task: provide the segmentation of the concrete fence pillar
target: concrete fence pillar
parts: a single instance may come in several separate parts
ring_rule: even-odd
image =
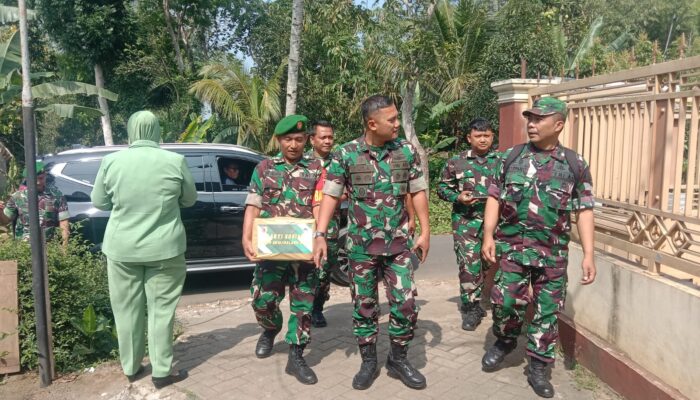
[[[499,114],[499,150],[503,151],[517,144],[523,143],[527,141],[526,127],[526,121],[522,115],[523,111],[529,107],[529,90],[536,87],[561,83],[561,78],[553,78],[551,79],[511,79],[493,82],[490,87],[498,94]]]

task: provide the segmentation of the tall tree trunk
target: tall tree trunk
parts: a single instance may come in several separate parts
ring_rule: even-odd
[[[113,145],[113,135],[109,110],[107,99],[98,94],[98,101],[99,107],[103,114],[101,120],[102,127],[105,145],[109,146]],[[95,85],[100,89],[105,89],[105,82],[103,72],[101,65],[96,63],[94,66],[95,76]]]
[[[163,5],[164,17],[166,24],[167,29],[170,35],[172,43],[175,53],[178,70],[181,74],[185,72],[185,66],[181,51],[177,34],[173,28],[170,16],[169,0],[163,0]]]
[[[415,91],[417,84],[417,80],[412,79],[407,82],[402,104],[401,109],[402,124],[407,140],[416,147],[420,159],[424,177],[429,184],[429,163],[427,153],[420,143],[416,134],[413,118],[413,108]]]
[[[303,0],[293,0],[292,23],[290,37],[290,47],[288,59],[288,74],[286,96],[286,104],[285,115],[290,115],[296,112],[298,77],[298,72],[300,57],[301,32],[303,21]]]

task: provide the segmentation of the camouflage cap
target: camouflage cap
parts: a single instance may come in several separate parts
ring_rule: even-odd
[[[552,115],[557,113],[561,114],[565,119],[567,115],[567,110],[566,103],[556,98],[552,97],[545,97],[539,99],[535,101],[532,108],[523,111],[523,116],[527,117],[529,114],[541,116],[547,116]]]
[[[41,161],[36,161],[35,167],[36,169],[36,174],[38,175],[44,172],[45,172],[45,166],[43,162]],[[23,170],[22,177],[25,178],[26,178],[28,172],[26,166],[25,167]]]
[[[278,122],[275,128],[274,133],[275,136],[280,136],[293,133],[306,133],[308,122],[307,116],[294,114],[285,117]]]

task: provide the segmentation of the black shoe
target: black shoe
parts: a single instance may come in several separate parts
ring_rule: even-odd
[[[554,391],[553,387],[549,381],[547,373],[548,363],[533,357],[532,356],[528,372],[528,382],[538,396],[545,398],[550,398],[554,396]]]
[[[318,310],[314,308],[312,311],[311,316],[311,322],[312,326],[318,328],[325,327],[327,326],[327,322],[323,314],[322,309],[318,309]]]
[[[402,346],[391,342],[391,349],[386,364],[389,376],[400,379],[404,384],[410,388],[417,389],[424,389],[427,385],[426,378],[416,369],[411,365],[407,358],[407,354],[408,346]]]
[[[359,390],[364,390],[370,387],[379,374],[379,369],[377,365],[377,361],[376,344],[372,343],[373,344],[360,345],[360,354],[362,358],[362,363],[359,372],[354,377],[352,383],[352,388]]]
[[[265,330],[260,336],[257,343],[255,350],[256,357],[260,358],[264,358],[269,357],[272,351],[274,343],[274,339],[278,332],[280,331],[276,330]]]
[[[493,346],[488,349],[482,359],[482,370],[486,372],[491,372],[496,370],[502,362],[507,354],[508,354],[514,350],[517,344],[517,340],[508,340],[498,339]]]
[[[303,356],[304,345],[294,345],[290,345],[288,362],[285,371],[288,374],[295,376],[297,380],[301,383],[309,385],[317,383],[318,379],[313,371],[306,363]]]
[[[127,379],[128,379],[129,383],[133,383],[141,378],[141,376],[145,369],[143,365],[140,365],[136,372],[132,375],[126,375]]]
[[[156,389],[161,389],[172,384],[185,380],[188,376],[187,371],[183,369],[179,371],[176,375],[171,375],[164,377],[160,378],[156,377],[152,377],[152,382]]]
[[[482,321],[482,318],[486,316],[486,313],[481,306],[478,301],[473,302],[462,305],[463,317],[462,329],[468,331],[474,331]]]

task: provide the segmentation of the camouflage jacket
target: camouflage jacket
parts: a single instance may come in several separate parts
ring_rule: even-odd
[[[538,150],[532,144],[528,144],[510,166],[505,175],[502,162],[494,182],[489,189],[489,195],[498,198],[501,204],[501,217],[496,236],[502,256],[525,265],[547,267],[565,264],[568,256],[568,244],[570,240],[570,212],[594,207],[594,198],[591,175],[588,165],[582,157],[578,156],[579,164],[569,167],[561,144],[551,151]],[[581,181],[576,184],[572,169],[580,171]],[[503,155],[504,161],[512,149],[508,149]]]
[[[314,196],[314,204],[320,204],[323,194],[322,189],[324,184],[328,169],[332,160],[332,156],[330,154],[325,158],[316,158],[312,149],[304,155],[311,159],[315,158],[321,162],[324,170],[317,184]],[[340,226],[341,215],[340,208],[340,203],[328,224],[327,231],[327,238],[331,240],[338,238]]]
[[[70,216],[68,210],[67,203],[65,198],[58,188],[51,184],[47,184],[44,191],[38,194],[39,221],[40,227],[44,229],[45,235],[47,239],[54,235],[60,221],[67,220]],[[22,186],[19,190],[12,194],[6,205],[4,212],[6,216],[15,222],[14,234],[16,239],[28,240],[30,236],[30,231],[28,213],[28,190],[26,186]]]
[[[454,233],[473,238],[481,237],[486,199],[488,191],[500,162],[500,153],[492,150],[483,156],[479,156],[471,150],[467,150],[456,155],[448,160],[443,169],[437,187],[437,194],[443,200],[452,203],[452,228]],[[462,191],[470,191],[474,197],[484,198],[471,205],[464,205],[456,200]]]
[[[334,155],[328,173],[323,193],[339,198],[347,188],[349,199],[347,248],[349,252],[374,255],[393,255],[403,252],[411,243],[408,231],[408,216],[405,206],[405,195],[427,189],[420,162],[414,147],[403,139],[395,139],[380,147],[370,146],[365,141],[365,136],[342,145]]]
[[[321,162],[304,156],[294,164],[288,164],[280,154],[272,158],[261,161],[256,167],[252,176],[248,195],[245,203],[261,209],[260,218],[284,217],[307,218],[313,218],[312,206],[313,194],[317,182],[323,170]]]

